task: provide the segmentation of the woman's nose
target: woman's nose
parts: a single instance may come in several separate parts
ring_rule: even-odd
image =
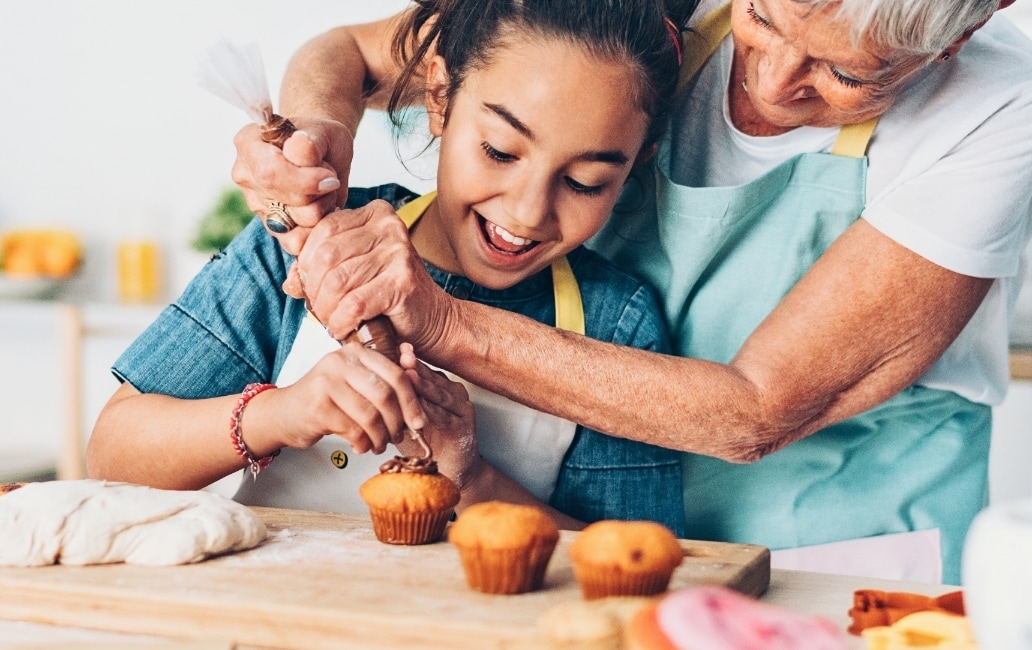
[[[757,70],[758,76],[755,89],[749,88],[751,93],[757,93],[761,100],[770,104],[778,104],[808,97],[810,93],[809,79],[810,63],[805,53],[787,45],[781,45],[766,52],[761,60]]]

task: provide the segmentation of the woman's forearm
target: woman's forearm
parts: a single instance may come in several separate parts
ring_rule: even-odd
[[[751,453],[752,440],[779,434],[748,430],[765,425],[752,384],[728,366],[650,352],[602,342],[553,328],[515,314],[464,301],[456,301],[446,337],[421,353],[429,361],[486,388],[537,409],[555,414],[601,432],[663,446],[730,459],[742,459]]]
[[[282,84],[280,94],[280,110],[284,115],[318,117],[340,121],[354,133],[366,106],[385,109],[390,86],[399,71],[390,54],[391,36],[400,19],[400,15],[371,23],[338,27],[317,36],[303,45],[290,60]]]
[[[366,66],[350,33],[346,28],[338,28],[314,38],[302,46],[290,60],[280,89],[279,112],[289,117],[299,116],[324,118],[340,121],[354,133],[360,120],[365,104]]]
[[[571,517],[544,503],[520,484],[485,461],[478,464],[461,491],[461,500],[455,509],[460,516],[463,510],[473,504],[491,500],[497,500],[536,507],[547,513],[561,530],[582,530],[586,523]]]
[[[824,427],[867,410],[914,382],[937,360],[964,327],[992,284],[991,279],[965,277],[934,265],[886,238],[864,222],[859,222],[838,241],[747,340],[729,365],[669,356],[604,343],[551,328],[513,314],[467,302],[450,300],[445,325],[435,339],[422,345],[420,351],[428,360],[484,387],[531,406],[609,434],[739,462],[752,462]]]

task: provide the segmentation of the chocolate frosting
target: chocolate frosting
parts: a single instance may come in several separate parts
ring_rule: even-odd
[[[403,473],[434,474],[438,473],[437,463],[432,458],[428,457],[394,456],[394,458],[382,464],[379,469],[380,473]]]

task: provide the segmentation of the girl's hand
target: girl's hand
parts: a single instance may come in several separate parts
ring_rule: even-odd
[[[416,359],[410,344],[401,343],[401,364],[420,398],[429,422],[420,432],[430,446],[441,473],[452,479],[461,490],[465,486],[477,464],[481,461],[476,439],[475,410],[464,386],[447,378],[443,373],[433,370]],[[407,456],[421,457],[424,452],[418,443],[407,434],[402,441],[396,444],[400,452]]]
[[[348,343],[339,350],[326,355],[309,371],[294,384],[269,393],[269,405],[263,405],[262,412],[276,421],[274,427],[271,421],[266,429],[278,432],[279,446],[309,448],[326,435],[337,435],[346,440],[357,453],[382,453],[390,442],[398,443],[404,438],[405,424],[404,412],[415,413],[419,408],[418,401],[403,370],[380,353],[363,347],[356,343]],[[406,404],[405,393],[412,396]]]

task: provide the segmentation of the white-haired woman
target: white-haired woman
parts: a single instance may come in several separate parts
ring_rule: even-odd
[[[497,392],[608,433],[684,450],[685,507],[692,537],[755,543],[782,550],[781,564],[901,578],[959,580],[960,551],[969,522],[986,501],[991,405],[1001,402],[1007,383],[1007,334],[1032,226],[1032,44],[1004,18],[992,16],[1008,0],[757,0],[704,0],[684,30],[683,96],[653,166],[626,187],[622,205],[593,244],[610,259],[649,280],[663,297],[678,356],[663,356],[594,342],[447,296],[390,246],[382,246],[381,220],[395,218],[388,209],[318,217],[340,199],[333,170],[347,170],[362,85],[368,90],[398,66],[379,44],[377,25],[335,30],[311,42],[292,63],[281,105],[309,133],[286,147],[295,168],[246,129],[239,134],[235,175],[256,210],[277,199],[291,205],[301,229],[280,239],[299,256],[318,314],[336,332],[348,331],[359,320],[384,311],[422,357]],[[332,56],[348,47],[364,55],[365,67],[355,68],[356,57]],[[513,236],[533,239],[533,225]]]

